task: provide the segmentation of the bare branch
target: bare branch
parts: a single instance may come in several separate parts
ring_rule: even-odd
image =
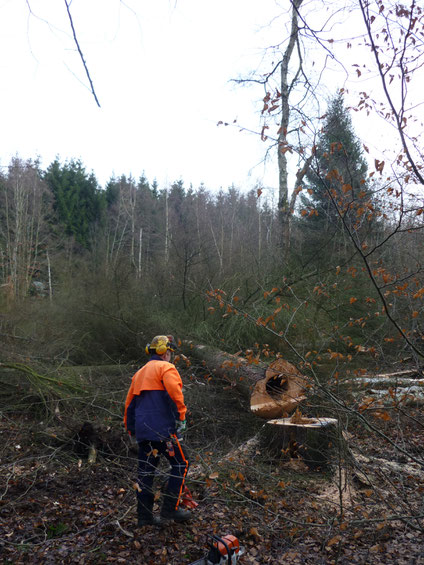
[[[77,38],[72,17],[70,11],[69,5],[67,0],[64,0],[66,7],[71,27],[73,35],[74,40],[86,73],[88,80],[90,84],[91,90],[97,105],[100,107],[100,104],[94,89],[94,86],[85,60]]]
[[[387,70],[384,72],[384,66],[380,59],[379,51],[376,45],[371,27],[371,17],[369,13],[369,9],[368,2],[365,6],[364,0],[360,0],[359,3],[361,11],[371,45],[372,51],[374,55],[378,71],[380,75],[384,92],[394,117],[403,148],[416,177],[421,184],[424,184],[424,179],[411,154],[409,149],[404,131],[403,115],[404,111],[405,93],[405,74],[404,55],[406,50],[405,43],[410,33],[413,19],[411,10],[409,25],[403,45],[402,53],[398,64],[402,75],[402,87],[401,97],[402,103],[400,113],[395,107],[391,94],[390,95],[387,79]],[[396,52],[395,48],[394,53]]]

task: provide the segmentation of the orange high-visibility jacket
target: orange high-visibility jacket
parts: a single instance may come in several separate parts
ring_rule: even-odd
[[[150,361],[134,374],[126,399],[124,420],[126,428],[131,434],[136,436],[138,442],[146,440],[163,440],[168,438],[176,432],[176,420],[184,420],[187,411],[184,401],[181,378],[175,366],[171,363],[164,361],[159,356],[153,355]]]

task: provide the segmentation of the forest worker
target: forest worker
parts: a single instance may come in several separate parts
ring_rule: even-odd
[[[138,445],[138,479],[137,502],[138,526],[162,524],[162,519],[182,522],[190,519],[192,512],[178,508],[180,501],[189,464],[187,456],[181,443],[181,437],[186,425],[185,417],[186,411],[182,389],[182,380],[174,364],[169,361],[176,347],[173,336],[157,335],[145,348],[150,357],[149,361],[134,374],[126,399],[124,420],[126,428],[132,437],[136,438]],[[172,466],[164,497],[160,518],[153,515],[154,492],[153,487],[154,476],[162,454]]]

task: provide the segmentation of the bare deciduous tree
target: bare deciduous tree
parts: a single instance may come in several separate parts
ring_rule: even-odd
[[[45,257],[48,241],[48,230],[46,217],[51,210],[51,194],[41,178],[37,165],[30,161],[24,162],[16,156],[10,163],[7,175],[0,184],[2,205],[2,218],[0,234],[4,264],[3,276],[6,280],[2,283],[8,285],[9,294],[19,299],[27,295],[33,278],[41,272]]]

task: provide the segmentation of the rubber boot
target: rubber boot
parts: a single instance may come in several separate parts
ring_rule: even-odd
[[[184,510],[177,507],[178,495],[169,492],[165,493],[162,507],[161,512],[161,518],[164,520],[172,520],[176,522],[184,522],[190,520],[193,514],[188,510]]]
[[[137,526],[140,527],[148,525],[160,526],[162,524],[161,519],[157,516],[153,516],[153,511],[154,495],[152,494],[147,495],[143,493],[143,497],[137,497],[137,511],[138,519]]]

